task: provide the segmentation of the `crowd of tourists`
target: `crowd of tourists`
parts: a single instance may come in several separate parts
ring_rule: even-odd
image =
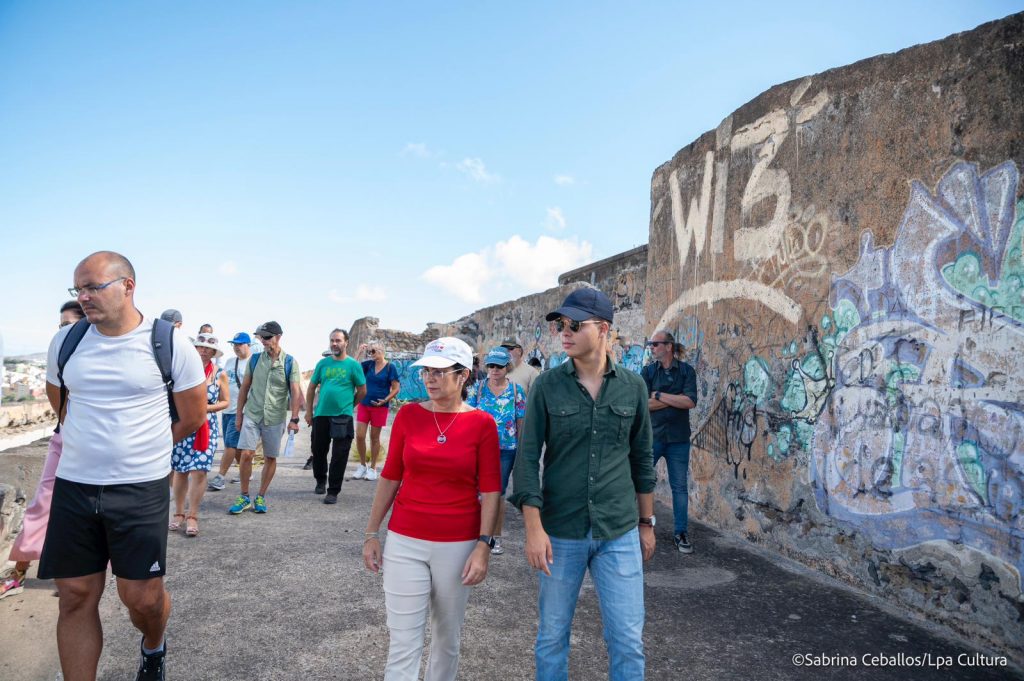
[[[211,324],[203,324],[193,339],[182,332],[182,313],[170,309],[154,320],[135,308],[136,271],[124,255],[102,250],[79,262],[47,357],[47,396],[58,418],[38,488],[8,559],[14,563],[3,579],[0,598],[21,592],[31,562],[38,560],[38,578],[55,580],[59,597],[57,644],[65,680],[95,679],[103,641],[98,608],[109,566],[116,579],[119,596],[141,636],[138,679],[164,679],[170,596],[165,587],[168,531],[198,538],[203,494],[226,489],[232,465],[237,465],[238,494],[226,512],[267,514],[278,458],[290,451],[304,411],[312,455],[305,465],[324,504],[337,505],[354,439],[360,461],[351,478],[377,483],[361,552],[367,570],[382,572],[390,642],[383,679],[417,679],[428,619],[431,635],[426,681],[456,678],[463,620],[471,588],[486,579],[490,557],[503,555],[504,497],[521,512],[526,531],[525,562],[537,572],[539,616],[535,649],[536,679],[567,680],[571,625],[584,575],[589,572],[600,600],[611,680],[645,678],[643,563],[655,553],[654,465],[664,457],[673,504],[674,542],[679,553],[693,552],[687,533],[688,414],[697,401],[695,372],[679,356],[681,347],[668,331],[657,331],[648,343],[652,360],[639,375],[616,363],[608,344],[614,312],[608,296],[593,287],[578,288],[547,316],[568,360],[542,373],[528,361],[513,337],[478,357],[464,340],[448,336],[429,342],[416,362],[428,399],[393,408],[402,383],[381,342],[369,341],[349,356],[349,333],[337,327],[328,334],[329,349],[313,369],[304,393],[299,362],[282,348],[283,328],[273,320],[258,325],[253,336],[241,330],[227,342],[234,356],[227,359]],[[381,435],[394,411],[384,468]],[[251,486],[257,450],[264,457],[257,487]],[[222,442],[218,471],[209,478]]]

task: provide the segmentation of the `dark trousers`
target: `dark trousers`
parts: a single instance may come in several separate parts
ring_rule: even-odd
[[[318,484],[327,483],[327,493],[336,495],[340,492],[353,438],[351,423],[348,429],[348,437],[338,438],[331,438],[331,416],[315,416],[312,423],[311,448],[313,459],[312,467],[314,476]],[[332,454],[329,469],[327,459],[328,450],[332,450]]]

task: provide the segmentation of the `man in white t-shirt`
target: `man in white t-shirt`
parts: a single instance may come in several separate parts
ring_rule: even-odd
[[[222,428],[225,448],[218,472],[208,483],[208,489],[215,491],[223,490],[225,486],[225,476],[238,455],[238,443],[240,434],[236,426],[236,413],[239,392],[247,371],[251,354],[251,339],[248,333],[239,332],[229,341],[236,357],[224,361],[223,366],[228,375],[230,396],[229,406],[222,414]]]
[[[55,579],[60,598],[57,636],[64,679],[94,679],[104,640],[97,607],[104,588],[108,561],[116,577],[118,593],[136,627],[142,632],[142,658],[136,680],[164,679],[164,635],[171,600],[164,587],[168,510],[167,480],[173,444],[196,431],[206,419],[206,382],[201,360],[181,331],[173,330],[172,360],[173,400],[179,419],[172,424],[166,388],[153,350],[153,320],[144,318],[134,305],[135,273],[131,263],[120,254],[102,250],[87,257],[75,268],[72,293],[78,298],[91,325],[63,369],[63,381],[68,391],[67,414],[62,423],[63,453],[56,472],[48,529],[39,567],[39,577]],[[72,327],[61,328],[49,346],[47,373],[47,394],[52,405],[60,403],[60,383],[57,364],[61,346]]]

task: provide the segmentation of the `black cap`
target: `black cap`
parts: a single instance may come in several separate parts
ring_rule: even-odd
[[[257,336],[268,337],[284,334],[282,328],[276,321],[268,321],[257,328],[255,332]]]
[[[613,318],[613,309],[611,301],[604,293],[597,289],[588,287],[582,287],[569,294],[563,302],[562,306],[556,310],[549,313],[546,317],[546,321],[553,321],[563,316],[575,321],[584,321],[595,317],[610,322]]]

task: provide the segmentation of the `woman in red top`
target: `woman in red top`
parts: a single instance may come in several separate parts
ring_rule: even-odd
[[[367,527],[363,555],[367,569],[376,572],[385,566],[383,579],[390,639],[385,681],[416,680],[419,671],[427,614],[429,610],[432,640],[425,681],[454,681],[458,667],[460,635],[470,588],[486,577],[500,493],[499,437],[492,416],[465,404],[473,351],[460,339],[448,337],[432,341],[414,366],[419,366],[430,401],[403,406],[394,419],[386,464],[381,472]],[[386,546],[382,556],[378,530],[393,503]]]

